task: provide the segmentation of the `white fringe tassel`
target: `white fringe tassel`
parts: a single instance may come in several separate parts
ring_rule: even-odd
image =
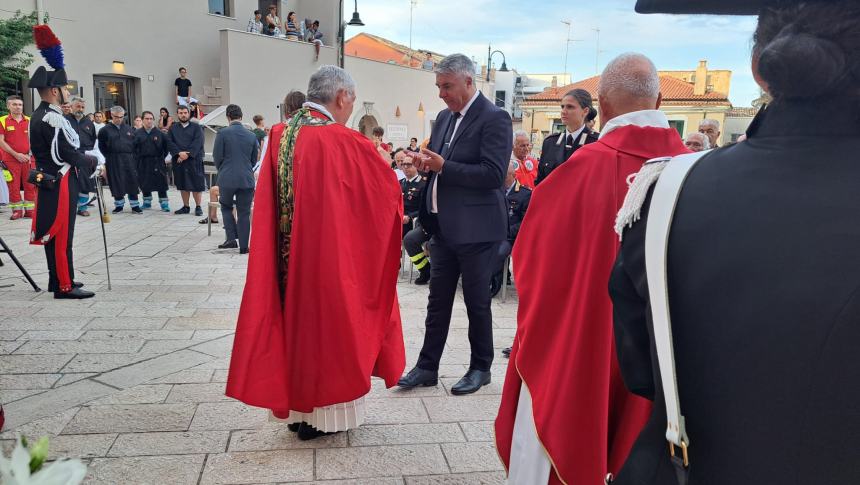
[[[646,161],[640,171],[629,176],[627,182],[629,188],[624,200],[623,204],[617,215],[614,228],[619,237],[620,241],[623,237],[623,232],[625,228],[630,227],[641,218],[641,209],[647,196],[650,186],[656,182],[667,163],[673,157],[661,157]]]

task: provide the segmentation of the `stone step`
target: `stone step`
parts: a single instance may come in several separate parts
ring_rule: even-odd
[[[203,92],[204,96],[220,96],[221,94],[221,89],[223,88],[217,88],[210,86],[204,86],[203,88]]]
[[[212,78],[211,81],[211,86],[214,88],[219,89],[223,88],[223,84],[220,78]]]

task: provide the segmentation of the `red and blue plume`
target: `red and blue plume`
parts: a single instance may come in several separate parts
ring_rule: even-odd
[[[60,41],[53,32],[48,25],[42,24],[33,27],[33,34],[36,45],[43,57],[50,67],[56,70],[64,69],[64,58],[62,46]]]

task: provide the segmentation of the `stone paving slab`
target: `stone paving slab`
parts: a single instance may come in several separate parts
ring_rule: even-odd
[[[391,476],[442,474],[450,471],[438,445],[401,445],[399,446],[379,446],[316,450],[316,465],[317,479],[336,479]]]
[[[498,353],[493,366],[493,382],[472,396],[452,396],[449,389],[469,368],[468,320],[461,293],[457,294],[437,386],[408,390],[386,389],[382,380],[372,378],[365,426],[310,441],[301,441],[280,422],[270,421],[267,411],[234,401],[224,395],[237,316],[244,287],[247,258],[236,251],[214,249],[223,236],[217,227],[210,238],[196,218],[148,211],[142,216],[118,213],[107,227],[113,290],[107,291],[102,252],[78,250],[75,258],[77,277],[98,294],[88,301],[55,301],[49,293],[34,293],[20,276],[0,272],[0,284],[14,284],[0,290],[0,402],[6,402],[7,427],[0,435],[0,447],[7,451],[19,432],[31,437],[52,436],[50,458],[77,457],[90,465],[87,484],[292,484],[357,485],[502,484],[505,478],[493,446],[493,427],[507,363]],[[411,284],[403,276],[398,284],[408,369],[414,364],[423,341],[428,288]],[[11,221],[0,211],[0,233],[42,287],[47,277],[42,250],[28,245],[29,225]],[[516,294],[512,291],[506,303],[493,300],[494,348],[508,347],[516,329]],[[102,245],[97,218],[77,220],[75,248],[90,248]]]
[[[112,457],[127,456],[152,455],[193,454],[202,453],[224,453],[227,449],[227,444],[231,434],[227,431],[208,431],[206,432],[156,432],[120,434],[116,439],[107,455]]]
[[[63,430],[63,434],[120,432],[187,431],[195,410],[195,406],[187,404],[142,404],[140,405],[100,405],[83,407]]]
[[[310,480],[314,478],[314,450],[279,450],[277,451],[243,452],[237,452],[209,455],[200,483],[202,485],[243,484],[268,483],[282,481],[289,481]]]
[[[159,484],[182,485],[197,485],[200,474],[206,455],[173,455],[170,456],[107,458],[99,458],[93,459],[89,466],[89,472],[83,484],[90,485],[152,485]]]

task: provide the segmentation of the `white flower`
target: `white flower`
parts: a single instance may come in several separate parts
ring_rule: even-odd
[[[79,485],[83,480],[87,471],[86,466],[79,460],[58,460],[31,474],[30,469],[31,457],[20,436],[9,460],[0,453],[0,484],[5,485]]]

